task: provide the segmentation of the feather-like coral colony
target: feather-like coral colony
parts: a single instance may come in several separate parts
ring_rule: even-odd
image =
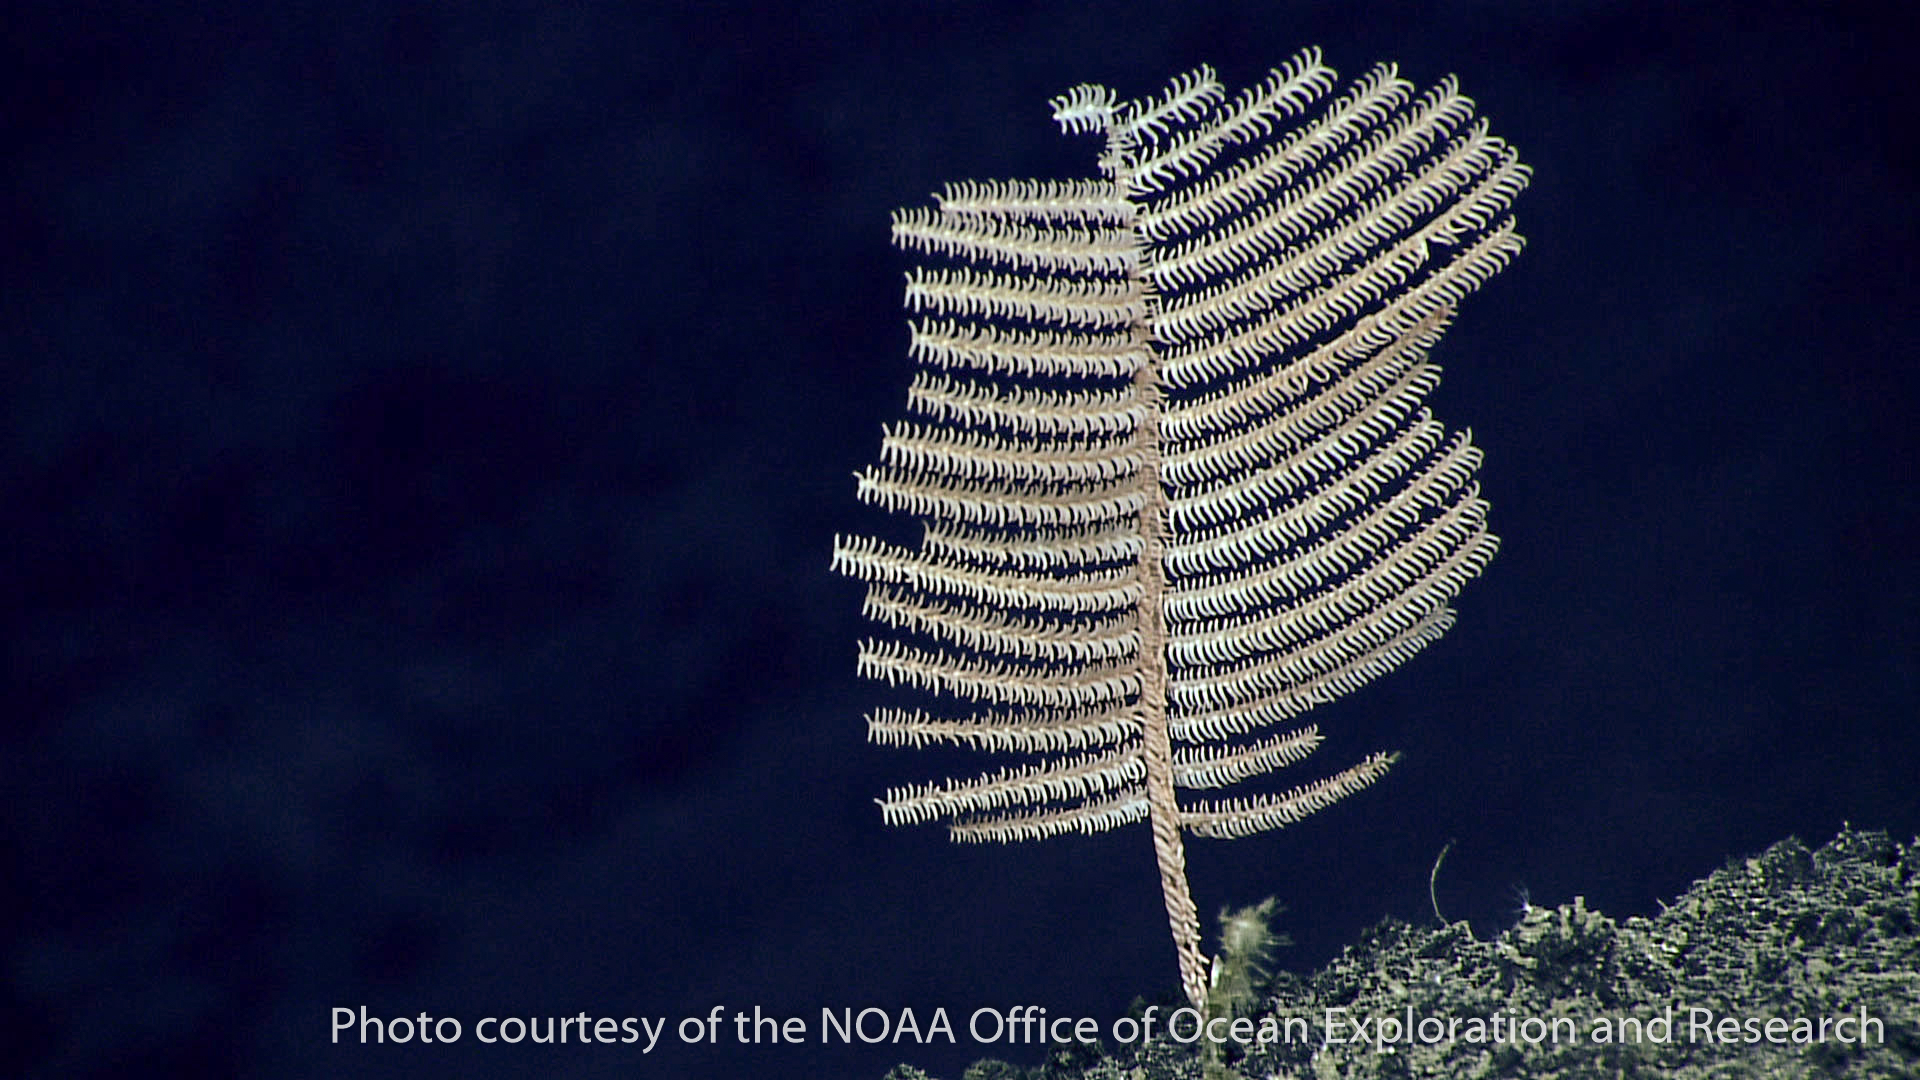
[[[1182,800],[1181,790],[1221,789],[1301,760],[1322,741],[1316,728],[1273,729],[1393,669],[1452,625],[1451,599],[1495,554],[1474,475],[1481,456],[1464,432],[1448,432],[1422,404],[1440,376],[1428,357],[1460,302],[1522,248],[1508,209],[1529,173],[1448,79],[1423,94],[1382,64],[1335,96],[1335,74],[1309,49],[1231,100],[1209,69],[1178,78],[1158,96],[1124,103],[1105,87],[1081,86],[1052,102],[1064,130],[1102,136],[1098,180],[963,182],[894,219],[894,242],[930,260],[907,276],[916,375],[907,402],[916,419],[885,430],[879,465],[858,474],[860,498],[924,521],[917,551],[865,538],[836,538],[833,567],[869,583],[866,614],[895,633],[859,646],[861,674],[983,704],[963,717],[886,707],[867,718],[873,741],[904,746],[949,743],[1027,758],[976,778],[895,789],[881,803],[890,824],[947,818],[956,840],[1014,841],[1149,820],[1184,984],[1195,1004],[1205,1003],[1208,970],[1186,877],[1182,833],[1232,838],[1289,824],[1374,782],[1393,760],[1382,753],[1292,790],[1213,801]]]

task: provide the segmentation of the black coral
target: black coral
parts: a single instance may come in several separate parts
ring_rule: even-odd
[[[1083,85],[1052,102],[1063,129],[1104,135],[1099,179],[950,184],[934,207],[897,213],[894,240],[935,262],[908,274],[913,354],[923,367],[908,392],[915,420],[886,429],[881,464],[858,475],[862,499],[925,519],[918,551],[863,538],[836,539],[834,567],[870,583],[865,613],[899,633],[860,645],[861,673],[985,704],[962,718],[883,708],[868,718],[871,739],[897,745],[952,743],[1029,758],[978,778],[891,790],[881,804],[890,824],[949,818],[955,839],[1013,841],[1149,819],[1186,992],[1203,1003],[1207,982],[1180,834],[1235,837],[1291,823],[1374,781],[1392,761],[1379,753],[1335,775],[1282,793],[1182,802],[1178,789],[1219,789],[1300,760],[1321,741],[1315,728],[1263,733],[1388,671],[1448,629],[1450,599],[1495,553],[1473,477],[1480,457],[1465,433],[1446,431],[1421,404],[1439,377],[1427,357],[1459,302],[1521,249],[1508,209],[1528,173],[1448,80],[1422,95],[1381,65],[1330,101],[1335,76],[1310,49],[1229,102],[1209,69],[1176,80],[1156,98],[1120,103],[1108,89]]]

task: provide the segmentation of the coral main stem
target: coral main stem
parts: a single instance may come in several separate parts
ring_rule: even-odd
[[[1188,885],[1179,810],[1173,776],[1173,759],[1167,713],[1167,679],[1166,630],[1163,605],[1166,588],[1163,552],[1167,513],[1166,497],[1160,481],[1160,435],[1158,429],[1161,392],[1156,362],[1141,365],[1134,375],[1134,388],[1151,419],[1142,437],[1142,465],[1138,478],[1146,499],[1139,516],[1142,539],[1139,568],[1141,596],[1138,612],[1139,627],[1140,709],[1149,819],[1166,909],[1179,963],[1183,988],[1196,1009],[1204,1010],[1207,988],[1208,962],[1201,952],[1197,910]],[[1134,331],[1148,339],[1150,330],[1143,325]]]

